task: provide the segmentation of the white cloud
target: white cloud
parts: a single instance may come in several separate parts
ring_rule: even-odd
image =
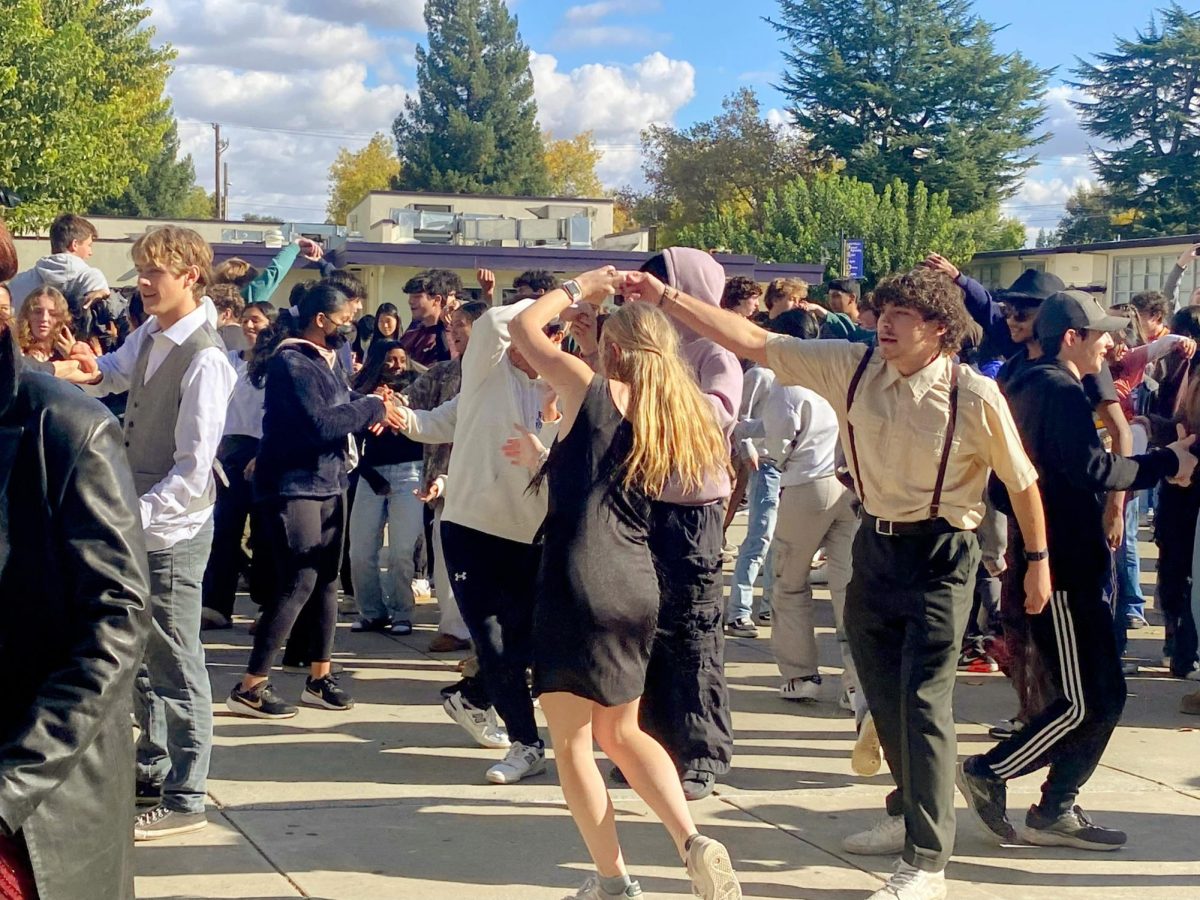
[[[587,47],[634,47],[661,46],[669,42],[671,36],[664,33],[628,25],[601,25],[565,28],[556,34],[552,43],[556,46]]]
[[[291,9],[321,19],[349,24],[363,24],[380,28],[413,31],[425,31],[425,25],[423,16],[424,0],[332,0],[288,0],[287,6]]]
[[[597,1],[569,7],[564,14],[564,22],[573,26],[593,24],[613,14],[643,14],[658,10],[661,4],[656,0],[597,0]]]
[[[541,126],[560,136],[568,136],[590,130],[605,152],[597,170],[601,180],[611,187],[640,179],[640,132],[650,124],[671,124],[677,112],[691,100],[695,93],[695,69],[688,61],[670,59],[656,51],[632,66],[588,64],[567,72],[558,71],[558,60],[551,55],[531,53],[531,65]]]

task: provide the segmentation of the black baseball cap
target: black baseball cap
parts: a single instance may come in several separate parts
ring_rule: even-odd
[[[1066,290],[1066,284],[1056,275],[1030,268],[1024,271],[1007,290],[997,291],[994,296],[997,300],[1014,305],[1027,306],[1038,305],[1054,294]]]
[[[1123,332],[1131,322],[1127,317],[1110,315],[1092,296],[1083,292],[1071,290],[1055,293],[1042,302],[1034,326],[1035,337],[1042,343],[1058,339],[1069,330],[1084,331]]]

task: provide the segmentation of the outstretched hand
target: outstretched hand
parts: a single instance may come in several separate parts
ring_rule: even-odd
[[[944,257],[936,253],[930,253],[924,261],[924,265],[929,268],[947,275],[950,279],[955,280],[960,276],[961,272],[954,264]]]
[[[1197,435],[1189,435],[1182,424],[1177,424],[1177,430],[1178,440],[1167,447],[1174,451],[1179,461],[1179,467],[1175,476],[1167,480],[1171,483],[1184,487],[1190,485],[1197,463],[1197,456],[1191,451]]]
[[[514,465],[522,466],[532,472],[536,472],[541,468],[547,452],[545,447],[534,433],[520,424],[514,424],[517,434],[509,439],[502,445],[501,452]]]
[[[660,304],[666,287],[656,276],[646,272],[637,272],[631,271],[622,273],[618,291],[628,301],[639,301]]]

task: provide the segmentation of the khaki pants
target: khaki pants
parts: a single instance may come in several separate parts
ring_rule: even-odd
[[[775,583],[773,588],[772,649],[784,680],[811,676],[818,673],[818,656],[814,625],[812,589],[810,585],[811,560],[818,549],[824,547],[827,553],[828,583],[831,594],[838,640],[845,671],[843,686],[857,688],[857,679],[854,664],[846,643],[843,625],[843,611],[851,570],[851,549],[859,521],[852,507],[853,495],[831,475],[811,483],[784,487],[781,494],[773,546]]]

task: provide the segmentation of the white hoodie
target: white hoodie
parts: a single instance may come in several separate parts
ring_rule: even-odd
[[[8,285],[12,297],[14,308],[19,308],[30,294],[45,285],[56,288],[70,299],[81,300],[87,293],[109,290],[106,278],[100,270],[87,264],[83,259],[71,253],[63,252],[41,258],[32,268],[15,276]]]
[[[531,544],[545,517],[547,508],[546,486],[539,491],[529,491],[531,475],[526,468],[514,465],[501,454],[501,447],[516,431],[513,423],[522,423],[548,448],[556,438],[558,423],[542,423],[540,413],[546,385],[518,370],[508,358],[509,324],[515,316],[534,303],[532,299],[490,310],[474,323],[466,352],[462,359],[461,394],[432,411],[415,410],[409,418],[408,436],[423,443],[453,443],[447,475],[446,494],[442,520],[516,542]]]

